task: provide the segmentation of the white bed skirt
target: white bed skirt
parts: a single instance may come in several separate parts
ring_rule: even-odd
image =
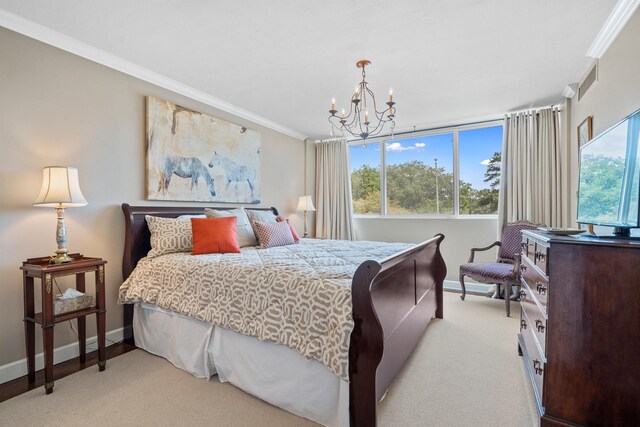
[[[283,345],[262,341],[174,313],[163,310],[152,304],[135,303],[133,325],[136,346],[149,352],[165,358],[177,367],[199,378],[209,378],[217,373],[221,382],[228,382],[250,394],[297,415],[326,426],[341,427],[349,425],[349,383],[339,378],[324,365],[314,360],[306,360],[296,352]]]

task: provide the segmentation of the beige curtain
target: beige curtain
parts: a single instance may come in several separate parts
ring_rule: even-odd
[[[548,108],[537,111],[531,111],[505,116],[502,158],[502,172],[499,202],[498,234],[505,223],[521,220],[526,220],[554,227],[566,227],[566,214],[562,210],[566,205],[562,200],[568,196],[562,168],[564,163],[562,151],[560,114],[557,108]]]
[[[320,142],[316,146],[316,237],[321,238],[348,240],[355,240],[352,216],[351,183],[349,169],[349,147],[345,140],[336,141]]]

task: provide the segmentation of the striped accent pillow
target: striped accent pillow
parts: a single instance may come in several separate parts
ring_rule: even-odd
[[[253,224],[257,233],[261,248],[267,248],[295,244],[295,242],[288,223],[284,222],[266,223],[255,221]]]
[[[289,225],[291,233],[293,237],[295,243],[299,243],[300,242],[300,238],[294,227],[290,224],[289,220],[285,218],[280,215],[276,216],[276,218],[277,222],[285,222]]]

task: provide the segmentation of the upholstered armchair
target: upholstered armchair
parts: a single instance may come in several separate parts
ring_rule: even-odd
[[[500,296],[500,286],[504,287],[504,296],[506,307],[506,316],[510,317],[510,302],[511,286],[520,286],[521,230],[535,229],[538,225],[528,221],[519,221],[506,224],[503,228],[502,241],[497,241],[486,247],[480,248],[472,248],[468,263],[461,265],[459,279],[462,289],[461,299],[465,300],[466,292],[464,277],[467,276],[481,283],[497,285],[496,293]],[[475,252],[488,250],[497,246],[499,247],[498,256],[496,262],[488,262],[480,263],[474,262]]]

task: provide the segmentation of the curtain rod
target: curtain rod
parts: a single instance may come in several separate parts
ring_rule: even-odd
[[[336,137],[332,138],[316,140],[316,143],[332,142],[346,140],[346,138],[344,137]]]
[[[498,118],[492,119],[458,124],[452,125],[445,125],[436,127],[428,128],[415,129],[408,131],[398,132],[394,132],[393,136],[406,135],[416,133],[431,131],[461,127],[480,124],[502,121],[504,118]],[[392,134],[387,134],[383,135],[377,136],[371,139],[376,139],[390,137]],[[362,141],[362,139],[356,139],[348,140],[349,143],[357,141]]]
[[[472,122],[450,125],[446,125],[429,128],[414,129],[409,131],[397,132],[392,135],[396,136],[407,135],[415,133],[431,131],[476,125],[501,121],[504,121],[504,116],[508,116],[511,114],[517,114],[527,112],[534,110],[538,115],[539,110],[556,107],[553,103],[552,105],[539,107],[535,107],[531,109],[504,113],[503,117]],[[384,134],[386,135],[376,136],[375,139],[382,138],[386,138],[391,136],[391,134]],[[363,140],[359,138],[357,139],[348,140],[349,143]],[[324,141],[340,140],[345,138],[334,138]],[[563,110],[558,105],[557,108],[559,112]]]
[[[534,112],[539,115],[539,111],[545,109],[553,108],[557,108],[558,112],[564,110],[559,106],[552,104],[548,106],[536,107],[529,109],[522,110],[516,111],[512,111],[505,113],[505,116],[508,116],[512,114],[518,114],[523,113]]]

